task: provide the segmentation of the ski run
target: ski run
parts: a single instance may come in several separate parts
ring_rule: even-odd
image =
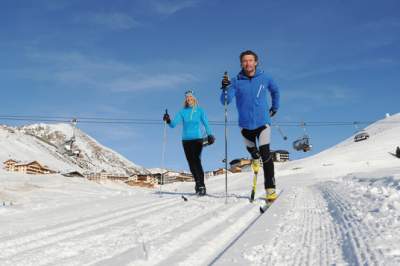
[[[163,186],[161,195],[157,190],[133,188],[118,183],[108,182],[98,183],[78,178],[68,178],[57,175],[31,176],[0,171],[0,199],[4,206],[0,206],[0,265],[246,265],[400,265],[400,160],[390,154],[399,143],[400,127],[398,123],[386,123],[392,121],[400,122],[400,115],[396,115],[377,122],[366,129],[371,136],[367,141],[354,142],[352,137],[321,153],[305,159],[276,165],[278,191],[282,194],[262,216],[259,211],[264,196],[262,170],[259,176],[255,203],[249,203],[252,178],[252,173],[229,174],[229,198],[225,204],[225,177],[221,175],[206,180],[208,196],[200,197],[192,195],[194,183],[176,183]]]

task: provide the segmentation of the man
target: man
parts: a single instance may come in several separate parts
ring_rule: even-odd
[[[266,200],[271,201],[277,199],[274,171],[274,167],[272,155],[270,151],[271,127],[271,118],[277,113],[279,106],[279,91],[277,86],[270,76],[257,68],[258,62],[258,57],[255,52],[248,50],[240,53],[240,61],[242,69],[236,77],[231,82],[226,74],[222,81],[222,85],[221,104],[225,103],[225,90],[227,90],[227,103],[229,104],[235,96],[239,119],[239,125],[242,129],[241,131],[246,147],[252,158],[252,167],[255,172],[258,172],[260,157],[263,163],[264,177],[264,183],[266,191]],[[272,105],[270,109],[269,107],[267,96],[268,92],[272,99]]]

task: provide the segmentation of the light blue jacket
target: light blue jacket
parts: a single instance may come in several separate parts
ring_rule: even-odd
[[[183,123],[182,140],[187,140],[202,139],[203,137],[201,130],[201,124],[203,125],[206,131],[207,135],[211,135],[212,134],[211,130],[209,126],[208,119],[203,109],[197,106],[193,107],[186,107],[181,109],[174,118],[169,125],[171,128],[175,128],[178,124]]]
[[[255,76],[251,78],[247,77],[243,72],[239,73],[236,78],[232,79],[231,84],[227,90],[227,103],[229,104],[235,96],[236,98],[236,102],[239,118],[239,127],[251,130],[258,128],[266,124],[271,124],[271,120],[269,114],[268,94],[270,94],[272,99],[272,108],[277,111],[279,108],[279,90],[277,86],[270,76],[258,69],[257,70]],[[224,104],[224,92],[222,92],[220,99],[222,104]]]

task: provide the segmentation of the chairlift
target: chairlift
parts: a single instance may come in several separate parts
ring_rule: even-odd
[[[302,127],[304,131],[304,135],[300,138],[293,142],[293,147],[296,151],[300,151],[307,152],[311,150],[312,146],[311,141],[310,143],[310,138],[307,134],[306,129],[306,124],[303,122],[300,126]]]
[[[77,119],[75,118],[74,117],[71,121],[71,125],[73,128],[73,134],[71,138],[63,143],[63,144],[59,146],[58,150],[61,154],[65,154],[69,156],[73,156],[78,157],[80,156],[80,151],[74,144],[76,140],[75,134],[75,130],[77,123]]]
[[[304,135],[303,137],[293,142],[293,148],[298,151],[300,151],[307,152],[311,150],[312,146],[310,143],[310,139],[308,135]]]
[[[72,151],[72,147],[74,142],[74,140],[72,137],[71,139],[64,142],[64,149],[67,151]]]
[[[354,125],[356,130],[354,138],[354,142],[358,142],[360,141],[367,140],[370,136],[368,132],[364,129],[360,129],[358,125],[360,123],[358,122],[353,122],[353,126]]]
[[[78,156],[80,154],[80,150],[76,148],[75,144],[74,146],[75,141],[75,137],[73,137],[69,140],[65,141],[63,145],[63,149],[61,153],[63,154],[67,154],[69,156]]]
[[[73,137],[75,140],[75,134],[77,123],[77,121],[78,123],[77,118],[73,118],[71,121],[71,125],[73,129]]]

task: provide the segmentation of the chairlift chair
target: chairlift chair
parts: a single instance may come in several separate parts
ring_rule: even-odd
[[[306,125],[303,121],[300,126],[303,128],[304,132],[304,133],[303,137],[300,138],[293,142],[293,148],[297,151],[301,151],[306,152],[310,151],[312,147],[311,143],[310,138],[307,134],[306,129]]]
[[[293,142],[293,148],[298,151],[300,151],[307,152],[311,150],[312,146],[310,142],[310,139],[308,135],[304,135],[303,137]]]

